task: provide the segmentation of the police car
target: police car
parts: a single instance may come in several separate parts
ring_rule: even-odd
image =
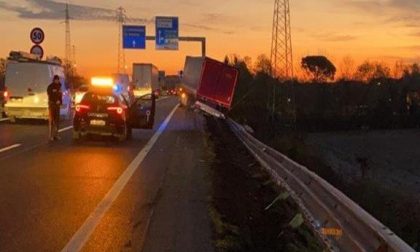
[[[120,142],[130,138],[132,133],[132,129],[152,129],[154,124],[155,105],[156,101],[154,94],[147,94],[137,98],[127,92],[122,92],[116,87],[112,78],[92,78],[90,89],[84,95],[80,102],[75,107],[75,113],[73,123],[73,140],[79,140],[88,135],[94,135],[111,136],[117,138]]]

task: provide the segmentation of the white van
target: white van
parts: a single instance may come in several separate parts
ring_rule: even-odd
[[[6,89],[8,93],[8,98],[5,105],[5,112],[12,123],[17,119],[41,119],[48,120],[48,102],[47,87],[52,81],[54,75],[58,75],[62,84],[63,102],[60,112],[61,116],[66,119],[70,119],[72,114],[72,102],[70,93],[65,86],[65,80],[63,67],[57,62],[22,59],[9,58],[6,68],[5,83]]]

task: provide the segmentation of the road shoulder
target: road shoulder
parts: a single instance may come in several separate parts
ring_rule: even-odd
[[[169,128],[166,137],[171,138],[171,145],[164,148],[161,154],[167,163],[165,176],[155,200],[143,250],[148,252],[157,251],[213,251],[211,223],[208,212],[208,203],[210,187],[210,181],[207,162],[208,149],[204,128],[205,122],[201,115],[180,108],[175,116],[179,118]]]

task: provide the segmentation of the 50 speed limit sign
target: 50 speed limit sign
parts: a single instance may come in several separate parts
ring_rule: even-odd
[[[31,30],[30,37],[32,42],[37,45],[41,44],[44,40],[45,39],[45,35],[44,31],[40,28],[35,28]]]

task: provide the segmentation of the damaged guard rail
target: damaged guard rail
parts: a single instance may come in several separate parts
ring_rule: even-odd
[[[307,221],[310,223],[313,229],[324,241],[331,251],[345,251],[354,252],[358,251],[371,252],[414,252],[414,250],[395,234],[340,191],[314,173],[273,149],[260,142],[245,130],[245,128],[232,120],[228,118],[227,122],[234,133],[259,162],[265,168],[266,168],[275,182],[287,189],[289,193],[298,204]],[[322,230],[340,230],[339,236],[330,236]]]

